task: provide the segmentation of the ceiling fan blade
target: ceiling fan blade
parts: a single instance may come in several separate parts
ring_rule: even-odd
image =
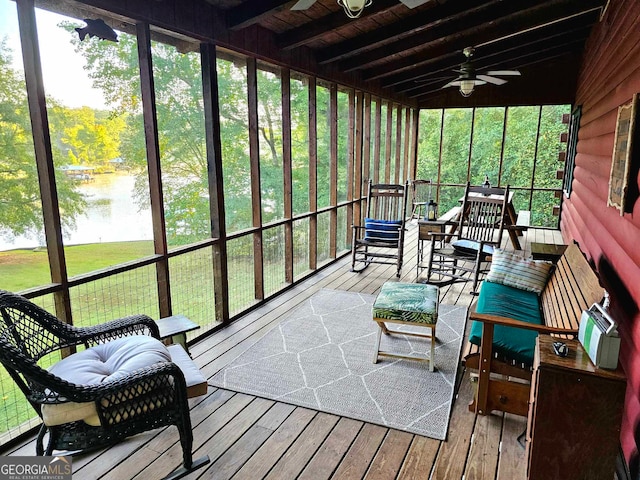
[[[427,3],[427,2],[431,0],[400,0],[404,5],[411,9],[412,9]]]
[[[477,75],[477,78],[485,81],[486,82],[496,85],[502,85],[506,83],[507,83],[507,81],[502,79],[486,75]]]
[[[456,79],[454,80],[453,80],[442,87],[440,88],[446,88],[454,86],[460,86],[462,80]]]
[[[497,75],[502,76],[519,76],[522,74],[517,70],[497,70],[495,71],[490,71],[486,72],[487,75],[491,75],[493,76]]]
[[[305,10],[311,7],[316,1],[317,0],[298,0],[291,8],[291,10]]]

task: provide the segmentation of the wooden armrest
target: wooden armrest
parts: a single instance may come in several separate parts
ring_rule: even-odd
[[[530,330],[534,330],[540,333],[570,335],[577,335],[578,331],[577,329],[569,329],[544,325],[534,324],[518,320],[512,318],[474,312],[471,312],[469,316],[469,320],[476,320],[488,324],[499,325]]]

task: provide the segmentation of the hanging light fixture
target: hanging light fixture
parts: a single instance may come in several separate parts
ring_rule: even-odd
[[[460,86],[459,90],[462,96],[464,97],[468,97],[473,93],[475,85],[475,81],[471,79],[464,79],[460,81]]]
[[[338,4],[343,7],[345,12],[348,17],[354,19],[360,17],[365,7],[370,6],[373,0],[337,0]]]

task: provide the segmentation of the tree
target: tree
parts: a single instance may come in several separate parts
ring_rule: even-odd
[[[68,108],[54,102],[50,102],[49,119],[52,142],[52,146],[56,155],[56,165],[61,166],[66,164],[77,165],[87,165],[96,167],[100,170],[111,168],[109,162],[120,155],[120,139],[126,127],[126,122],[122,115],[111,115],[105,111],[98,111],[85,106],[80,108]]]
[[[35,159],[26,91],[22,75],[11,67],[11,53],[4,40],[0,44],[0,233],[7,238],[27,234],[41,234],[43,230],[42,206],[39,191],[38,177]],[[73,183],[61,172],[56,172],[56,182],[60,209],[65,212],[63,223],[64,228],[74,227],[74,219],[82,210],[84,203],[80,194],[76,191]]]
[[[568,113],[568,106],[558,105],[540,107],[476,108],[474,116],[471,109],[445,109],[444,114],[444,124],[441,129],[440,120],[441,110],[423,110],[420,114],[419,154],[417,172],[417,178],[435,178],[438,170],[438,158],[441,150],[441,184],[465,184],[468,178],[473,184],[480,184],[487,174],[492,184],[530,189],[533,177],[534,189],[551,189],[548,191],[535,191],[531,195],[529,190],[517,190],[514,196],[515,210],[529,210],[530,197],[533,225],[557,227],[557,217],[552,216],[553,206],[557,203],[553,190],[561,188],[561,182],[555,178],[558,154],[562,147],[559,141],[560,134],[568,129],[561,121],[563,113]],[[445,211],[457,204],[462,194],[462,187],[440,187],[439,209]],[[440,136],[442,132],[442,147],[440,150]],[[503,144],[503,127],[506,129]]]
[[[167,230],[169,243],[176,245],[208,237],[210,233],[208,186],[200,59],[197,53],[180,53],[171,45],[152,42],[153,67]],[[104,92],[105,98],[118,114],[126,113],[127,127],[122,135],[121,155],[137,167],[137,202],[148,202],[146,171],[146,158],[142,119],[136,37],[121,33],[117,44],[91,39],[81,42],[76,38],[72,39],[76,48],[85,58],[89,76],[96,87]],[[246,65],[241,59],[217,59],[225,203],[228,232],[252,227],[251,188],[249,153]],[[272,205],[267,211],[266,220],[282,215],[274,207],[282,208],[282,134],[279,77],[260,72],[260,133],[263,205]],[[76,26],[66,22],[63,27],[70,31]]]

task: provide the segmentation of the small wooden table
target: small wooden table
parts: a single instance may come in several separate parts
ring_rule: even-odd
[[[167,339],[171,338],[171,343],[181,344],[185,351],[190,355],[186,341],[186,333],[200,328],[200,326],[185,316],[183,315],[175,315],[156,320],[160,333],[161,340]]]
[[[563,254],[567,247],[567,245],[557,244],[552,244],[532,242],[531,245],[531,252],[533,260],[544,260],[551,261],[555,264]]]
[[[567,357],[558,357],[553,350],[553,342],[558,339],[546,334],[537,337],[527,428],[528,480],[602,479],[613,478],[618,448],[627,381],[621,367],[615,370],[605,370],[594,366],[578,340],[562,340],[570,348]]]
[[[423,264],[424,259],[425,250],[424,241],[431,241],[430,232],[441,233],[445,233],[445,229],[447,225],[451,225],[451,222],[443,220],[418,220],[418,249],[417,254],[416,275],[420,276],[420,270],[427,267]]]

